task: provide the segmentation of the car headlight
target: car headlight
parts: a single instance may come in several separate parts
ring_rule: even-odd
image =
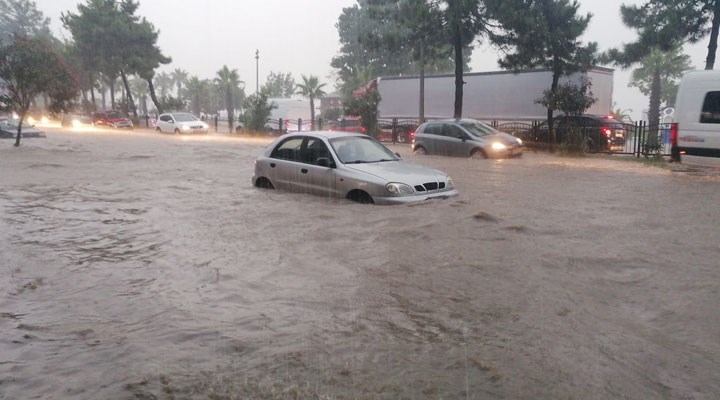
[[[414,194],[414,189],[410,186],[406,184],[399,183],[395,183],[391,182],[391,183],[386,184],[386,190],[392,194],[397,196],[410,195]]]
[[[498,142],[494,142],[492,145],[492,149],[496,151],[501,151],[506,149],[506,145],[505,145],[502,143]]]
[[[454,183],[451,177],[449,176],[447,176],[446,183],[446,189],[453,189],[454,187]]]
[[[182,125],[181,128],[184,131],[190,130],[191,129],[190,126],[186,125]]]
[[[516,138],[518,145],[522,145],[523,143],[521,139],[520,138]]]

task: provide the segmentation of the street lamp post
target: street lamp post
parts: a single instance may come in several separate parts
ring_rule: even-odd
[[[255,54],[256,62],[256,95],[259,94],[259,50],[256,49],[256,56]]]

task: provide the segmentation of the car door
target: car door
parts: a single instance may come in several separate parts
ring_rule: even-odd
[[[422,139],[422,143],[424,144],[428,154],[440,154],[438,147],[438,143],[442,138],[442,133],[443,125],[439,123],[431,123],[426,126],[423,132]]]
[[[300,161],[300,152],[304,138],[303,136],[293,136],[282,141],[274,148],[270,155],[269,166],[267,175],[269,179],[276,188],[295,191],[299,190],[300,171],[303,164]]]
[[[169,115],[161,115],[159,118],[158,122],[158,126],[162,132],[173,132],[174,129],[173,124],[173,120],[171,116]]]
[[[470,137],[466,134],[462,128],[454,124],[445,124],[443,130],[444,145],[446,156],[465,157],[469,156],[472,146],[472,142],[469,141]]]
[[[300,150],[301,158],[300,174],[298,176],[298,185],[301,190],[318,195],[329,196],[334,196],[336,191],[336,170],[333,159],[326,145],[321,139],[312,137],[307,137]]]

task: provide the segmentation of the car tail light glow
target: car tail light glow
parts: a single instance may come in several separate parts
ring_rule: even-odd
[[[612,133],[611,129],[607,128],[602,128],[602,130],[603,134],[607,137],[610,137]]]
[[[673,123],[671,124],[670,133],[671,145],[675,147],[679,146],[678,145],[678,123]]]

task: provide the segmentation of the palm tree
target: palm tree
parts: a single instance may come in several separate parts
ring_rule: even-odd
[[[227,112],[230,132],[234,132],[233,118],[234,114],[233,97],[233,93],[239,86],[243,82],[239,80],[239,75],[236,69],[229,69],[225,64],[221,70],[217,71],[215,80],[214,80],[220,92],[225,94],[225,104]]]
[[[170,77],[176,86],[177,90],[177,97],[181,99],[181,94],[182,86],[187,82],[188,76],[188,72],[180,68],[176,68],[170,73]]]
[[[690,57],[682,52],[682,43],[676,43],[670,50],[665,52],[656,47],[649,54],[640,61],[641,66],[633,71],[629,86],[638,87],[642,94],[649,96],[648,126],[652,129],[647,141],[651,145],[656,144],[657,138],[656,132],[660,122],[660,111],[662,102],[668,103],[674,100],[674,95],[677,89],[676,81],[681,77],[683,72],[691,68]]]
[[[192,109],[192,111],[196,116],[200,115],[201,110],[201,106],[209,85],[208,80],[202,80],[195,76],[191,76],[187,81],[185,85],[185,92],[189,98]]]
[[[139,102],[140,110],[143,114],[147,115],[148,112],[147,107],[147,97],[149,94],[149,90],[147,82],[139,77],[136,77],[130,80],[130,87],[136,98]]]
[[[299,94],[310,99],[311,125],[311,129],[315,129],[315,111],[314,102],[315,98],[319,98],[323,97],[326,93],[322,89],[326,84],[320,84],[318,77],[312,75],[308,77],[304,75],[301,75],[303,82],[302,84],[298,84],[297,87],[299,90],[298,94]]]
[[[164,72],[160,72],[162,73],[157,74],[155,78],[155,85],[157,86],[161,98],[166,98],[169,91],[173,84],[173,80],[169,74]]]

